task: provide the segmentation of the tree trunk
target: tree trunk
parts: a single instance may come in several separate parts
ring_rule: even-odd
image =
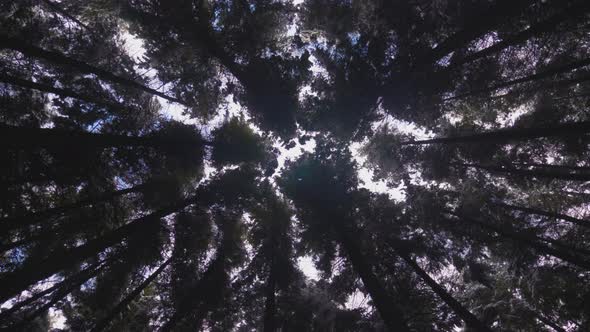
[[[369,293],[381,318],[389,330],[398,332],[409,331],[407,324],[402,311],[393,299],[389,296],[377,277],[372,270],[371,266],[364,255],[362,254],[361,249],[355,241],[350,236],[345,229],[341,228],[337,230],[338,240],[355,271],[360,277],[365,287]]]
[[[92,270],[84,270],[88,272],[81,275],[77,279],[73,280],[70,284],[61,285],[52,297],[51,300],[24,317],[22,320],[15,324],[10,327],[10,330],[15,331],[19,331],[36,318],[45,312],[58,302],[65,298],[69,294],[74,290],[79,287],[84,283],[99,273],[106,265],[102,265],[97,268]]]
[[[53,10],[57,12],[61,15],[74,22],[86,30],[92,33],[92,30],[86,25],[62,8],[57,4],[49,0],[41,0],[49,7]]]
[[[530,312],[540,321],[553,329],[558,332],[567,332],[565,329],[558,325],[554,322],[548,319],[541,314],[535,312],[531,310]]]
[[[91,240],[84,244],[77,247],[58,250],[49,254],[47,258],[31,258],[24,262],[22,266],[14,271],[5,274],[0,278],[0,282],[3,286],[0,290],[0,303],[3,302],[16,295],[34,283],[44,279],[62,270],[73,266],[92,256],[96,255],[104,250],[117,244],[144,227],[146,223],[153,222],[157,222],[162,218],[178,211],[185,207],[194,203],[196,197],[193,197],[161,209],[143,217],[138,218],[131,222],[98,238]]]
[[[490,230],[500,235],[511,239],[521,244],[526,244],[541,253],[555,257],[584,269],[590,270],[590,261],[555,248],[553,248],[545,244],[539,242],[536,237],[505,229],[501,227],[482,222],[472,218],[457,214],[451,211],[446,212],[456,217],[463,221],[480,226],[483,228]]]
[[[42,291],[36,293],[30,297],[24,300],[14,304],[11,308],[0,312],[0,322],[6,319],[11,315],[15,313],[20,309],[51,293],[67,284],[70,284],[82,278],[83,278],[104,263],[104,262],[95,263],[65,280],[50,287]]]
[[[477,143],[481,142],[504,143],[521,140],[527,140],[544,137],[556,137],[581,136],[590,132],[590,121],[583,121],[581,122],[572,122],[543,127],[523,128],[515,127],[499,129],[498,130],[459,136],[442,137],[424,140],[410,141],[402,142],[401,145],[442,144],[465,143]]]
[[[517,15],[525,9],[531,4],[532,0],[500,0],[486,8],[480,8],[477,13],[473,13],[470,20],[462,28],[462,29],[439,43],[425,58],[422,63],[429,63],[434,62],[445,56],[453,51],[464,47],[470,42],[483,35],[513,16]]]
[[[147,287],[158,277],[171,262],[173,258],[169,258],[155,271],[127,296],[120,302],[101,320],[95,325],[91,332],[97,332],[102,331],[108,327],[112,320],[125,311],[129,304],[131,304],[143,291]]]
[[[562,11],[552,16],[545,20],[532,25],[528,28],[520,32],[506,38],[499,42],[477,52],[468,55],[452,63],[447,69],[455,68],[473,61],[501,51],[509,47],[517,45],[522,43],[537,35],[554,30],[557,25],[564,21],[571,21],[581,18],[590,8],[590,4],[586,1],[581,1],[572,5],[571,5]]]
[[[590,81],[590,75],[586,73],[581,73],[583,74],[572,76],[574,77],[561,80],[551,80],[542,84],[533,87],[521,89],[514,89],[502,95],[490,97],[490,100],[505,98],[516,95],[517,96],[523,96],[527,94],[533,93],[544,92],[550,89],[554,89],[567,87],[576,84],[585,82]]]
[[[586,174],[578,173],[565,173],[557,171],[530,170],[524,169],[519,169],[511,167],[497,166],[491,166],[476,164],[466,164],[460,163],[459,166],[481,169],[494,173],[502,173],[514,175],[524,177],[543,178],[560,180],[579,181],[590,181],[590,173]]]
[[[590,222],[586,220],[575,218],[564,214],[556,213],[551,212],[538,209],[519,206],[509,204],[501,202],[491,202],[491,204],[513,210],[520,211],[530,214],[545,216],[551,218],[559,219],[564,220],[585,228],[590,228]]]
[[[586,66],[590,65],[590,58],[586,58],[575,62],[542,71],[531,75],[497,84],[491,87],[472,91],[460,94],[444,99],[446,101],[456,100],[483,93],[492,92],[502,88],[506,88],[515,85],[519,84],[543,79],[560,74],[566,73]]]
[[[142,192],[151,185],[149,183],[145,183],[130,188],[104,193],[95,197],[92,197],[69,204],[37,212],[29,213],[21,216],[4,218],[0,218],[0,233],[5,234],[13,229],[36,224],[50,218],[56,218],[64,215],[69,212],[83,207],[88,205],[92,205],[106,201],[109,201],[117,197],[131,193]]]
[[[172,102],[183,104],[181,100],[170,96],[129,79],[116,75],[111,72],[104,70],[54,51],[48,51],[38,47],[29,44],[24,41],[6,36],[0,34],[0,48],[15,50],[27,56],[45,60],[54,63],[71,67],[83,73],[95,74],[98,78],[137,89],[165,99]]]
[[[69,89],[57,88],[49,85],[31,81],[8,75],[0,75],[0,82],[12,85],[35,90],[43,92],[50,93],[63,97],[68,97],[84,101],[113,110],[126,110],[125,106],[119,104],[107,102],[98,98],[87,95],[84,95]]]
[[[35,128],[17,127],[5,125],[0,125],[0,147],[6,149],[57,148],[64,149],[70,147],[74,147],[82,149],[101,149],[109,147],[135,147],[142,146],[158,148],[173,146],[177,144],[189,143],[181,140],[159,136],[130,136],[100,133],[95,133],[48,128]]]
[[[439,284],[433,279],[406,253],[402,251],[396,250],[398,254],[421,278],[467,325],[471,328],[477,331],[486,331],[491,332],[492,330],[482,322],[466,308],[454,298]]]
[[[585,166],[581,166],[559,165],[548,164],[534,163],[513,163],[513,165],[516,165],[520,167],[534,167],[550,169],[554,170],[575,171],[586,172],[590,172],[590,167]]]

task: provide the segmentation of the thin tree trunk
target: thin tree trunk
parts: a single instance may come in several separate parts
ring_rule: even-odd
[[[369,293],[381,318],[389,330],[399,332],[409,331],[407,324],[402,311],[391,297],[387,295],[385,288],[381,284],[377,277],[372,270],[371,266],[362,253],[360,248],[354,240],[350,236],[344,228],[337,229],[338,236],[338,240],[356,272],[360,277],[365,287]]]
[[[557,240],[550,238],[542,237],[538,237],[539,240],[549,243],[555,247],[560,248],[560,250],[564,250],[573,254],[583,256],[588,256],[589,259],[590,257],[590,250],[582,248],[578,248],[573,246],[568,245],[558,240]]]
[[[582,73],[581,75],[578,75],[571,78],[560,80],[551,80],[549,81],[534,87],[522,89],[514,89],[510,91],[505,94],[497,96],[489,97],[490,100],[505,98],[515,95],[521,97],[527,94],[539,92],[544,92],[550,89],[554,89],[567,87],[576,84],[585,82],[590,81],[590,75],[586,73]]]
[[[151,185],[148,183],[142,183],[142,184],[129,188],[109,192],[93,197],[77,201],[77,202],[41,211],[29,213],[21,216],[5,218],[0,218],[0,233],[5,233],[20,227],[33,225],[50,218],[56,218],[64,215],[71,211],[81,208],[88,205],[92,205],[111,200],[117,197],[132,193],[135,193],[143,191]]]
[[[149,183],[145,183],[130,188],[104,193],[100,195],[77,201],[77,202],[36,212],[30,213],[20,216],[4,218],[0,218],[0,233],[6,233],[16,228],[33,225],[50,218],[56,218],[64,215],[71,211],[81,208],[88,205],[93,205],[102,202],[111,200],[117,197],[132,193],[142,192],[151,185]]]
[[[581,166],[559,165],[550,164],[532,163],[513,163],[513,165],[516,165],[520,167],[534,167],[550,169],[555,170],[575,171],[586,172],[590,172],[590,167],[585,166]]]
[[[107,102],[91,96],[81,94],[70,89],[58,88],[49,85],[31,81],[8,75],[0,75],[0,82],[12,85],[35,90],[43,92],[50,93],[63,97],[68,97],[84,101],[114,110],[126,110],[125,106],[119,104]]]
[[[543,127],[523,128],[515,127],[499,129],[498,130],[459,136],[442,137],[424,140],[408,141],[400,143],[403,145],[440,144],[465,143],[477,143],[482,142],[505,143],[512,141],[527,140],[544,137],[556,137],[581,136],[590,132],[590,121],[583,121],[581,122],[572,122]]]
[[[70,284],[81,278],[85,278],[86,275],[104,263],[104,261],[102,262],[95,263],[65,280],[50,287],[42,291],[36,293],[30,297],[13,305],[12,307],[6,310],[0,312],[0,322],[8,318],[15,313],[20,309],[51,293],[67,284]]]
[[[567,332],[565,329],[558,325],[554,322],[548,319],[541,314],[538,313],[531,310],[530,312],[540,321],[553,329],[558,332]]]
[[[577,256],[549,246],[538,241],[536,237],[506,229],[486,223],[455,213],[451,211],[447,211],[447,213],[456,217],[460,220],[480,226],[483,228],[490,230],[502,236],[512,239],[521,244],[526,244],[541,253],[555,257],[584,269],[590,270],[590,261],[584,259]]]
[[[520,13],[531,4],[532,0],[499,0],[487,8],[481,8],[478,14],[473,13],[469,22],[459,31],[438,44],[428,55],[422,62],[434,62],[445,56],[453,51],[464,47],[470,42],[488,32],[496,26],[504,22],[508,19]]]
[[[491,332],[492,330],[482,322],[466,308],[454,298],[439,284],[433,279],[406,253],[397,249],[396,252],[421,278],[457,315],[471,328],[477,331],[486,331]]]
[[[145,223],[153,222],[157,222],[162,218],[174,213],[195,202],[195,196],[168,206],[143,217],[138,218],[127,224],[102,236],[77,247],[64,249],[50,253],[49,257],[38,259],[32,258],[25,261],[21,267],[14,271],[3,275],[0,279],[0,284],[4,285],[0,289],[0,303],[1,303],[16,295],[31,285],[52,275],[64,269],[66,269],[119,243],[141,229],[145,227]]]
[[[28,315],[25,316],[22,320],[15,324],[11,326],[11,331],[19,331],[36,318],[48,310],[54,305],[63,299],[73,291],[87,281],[99,273],[106,265],[101,265],[101,266],[85,274],[71,284],[66,284],[59,288],[52,297],[50,301],[38,308]]]
[[[97,332],[102,331],[107,328],[112,321],[114,319],[125,311],[128,305],[132,303],[143,291],[146,288],[157,278],[172,261],[172,257],[167,260],[155,271],[127,296],[120,302],[101,320],[95,325],[91,332]]]
[[[494,173],[494,172],[514,175],[523,177],[544,178],[561,180],[578,181],[590,181],[590,173],[586,174],[578,173],[565,173],[557,171],[530,170],[526,169],[519,169],[511,167],[497,166],[492,166],[476,164],[469,164],[459,163],[458,165],[465,167],[475,168],[485,170]]]
[[[506,38],[499,42],[477,52],[468,55],[452,63],[447,69],[455,68],[473,61],[501,51],[511,46],[515,46],[524,42],[535,36],[539,35],[546,32],[554,30],[557,25],[564,21],[570,21],[580,19],[590,8],[590,3],[584,0],[569,6],[567,8],[543,21],[539,22],[520,32]]]
[[[534,208],[524,207],[495,201],[490,203],[491,204],[513,210],[520,211],[530,214],[545,216],[551,218],[559,219],[564,220],[585,228],[590,228],[590,222],[586,220],[576,218],[563,214],[546,211]]]
[[[24,41],[6,36],[0,34],[0,48],[11,49],[19,52],[27,56],[41,59],[61,65],[66,65],[76,69],[81,72],[94,74],[101,79],[127,86],[140,90],[176,103],[183,104],[181,100],[170,96],[129,79],[116,75],[111,72],[104,70],[84,62],[72,58],[57,52],[49,51],[43,49],[29,44]]]
[[[475,90],[443,99],[446,101],[456,100],[483,93],[492,92],[502,88],[505,88],[519,84],[543,79],[551,77],[556,75],[566,73],[590,65],[590,58],[586,58],[578,61],[542,71],[531,75],[501,83],[495,85],[487,88]]]
[[[62,8],[57,4],[49,0],[41,0],[46,4],[53,10],[57,12],[61,15],[65,17],[74,22],[83,28],[90,32],[92,32],[92,30],[86,25],[70,14]]]

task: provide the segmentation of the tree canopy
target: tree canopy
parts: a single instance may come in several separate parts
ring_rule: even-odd
[[[590,331],[590,2],[586,0],[219,0],[27,0],[0,2],[0,331],[415,331]]]

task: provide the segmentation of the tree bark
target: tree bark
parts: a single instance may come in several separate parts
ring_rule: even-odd
[[[361,249],[355,241],[350,236],[345,229],[341,228],[337,230],[338,240],[355,271],[360,277],[365,287],[369,293],[381,318],[389,330],[399,332],[409,331],[407,324],[402,311],[393,299],[388,296],[386,291],[372,270],[371,266],[364,255],[362,254]]]
[[[512,141],[527,140],[544,137],[556,137],[579,136],[590,133],[590,121],[582,121],[580,122],[572,122],[543,127],[523,128],[515,127],[499,129],[498,130],[459,136],[442,137],[424,140],[410,141],[402,142],[401,145],[441,144],[464,143],[477,143],[481,142],[504,143]]]
[[[169,101],[185,105],[181,100],[170,96],[129,79],[114,74],[110,72],[81,61],[72,58],[58,52],[46,50],[29,44],[22,40],[2,35],[0,35],[0,48],[15,50],[27,56],[45,60],[54,63],[71,67],[83,73],[95,74],[98,78],[140,90],[165,99]]]
[[[468,326],[477,331],[484,331],[491,332],[492,330],[482,322],[466,308],[448,293],[444,288],[433,279],[406,253],[397,249],[396,252],[420,277]]]
[[[564,220],[585,228],[590,228],[590,222],[586,220],[576,218],[563,214],[546,211],[534,208],[524,207],[505,203],[501,202],[491,202],[491,204],[513,210],[520,211],[530,214],[545,216],[551,218],[559,219]]]
[[[0,303],[5,301],[16,295],[31,285],[52,275],[62,270],[73,266],[78,263],[82,262],[86,259],[95,255],[110,247],[114,246],[144,227],[145,223],[153,222],[157,222],[162,218],[178,211],[195,202],[195,196],[168,206],[143,217],[138,218],[131,222],[98,238],[91,240],[84,244],[77,247],[57,250],[49,254],[47,258],[31,258],[24,262],[23,265],[16,270],[5,274],[0,278],[0,282],[3,286],[0,290]]]
[[[127,296],[120,302],[101,320],[92,328],[91,332],[97,332],[102,331],[108,327],[112,320],[125,311],[128,305],[132,303],[143,291],[146,288],[158,277],[171,262],[173,258],[169,258],[155,271]]]

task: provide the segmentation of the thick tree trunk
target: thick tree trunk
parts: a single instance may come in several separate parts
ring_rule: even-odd
[[[530,214],[545,216],[551,218],[559,219],[564,220],[585,228],[590,228],[590,221],[585,220],[576,218],[563,214],[546,211],[534,208],[524,207],[505,203],[501,202],[491,202],[491,204],[513,210],[520,211]]]
[[[87,102],[114,110],[126,110],[125,106],[119,104],[107,102],[98,98],[87,95],[84,95],[69,89],[58,88],[45,84],[30,81],[12,76],[4,75],[0,75],[0,82],[25,88],[53,94],[63,97],[67,97],[76,99]]]
[[[440,285],[433,279],[406,253],[402,251],[396,250],[397,253],[420,277],[468,326],[477,331],[486,331],[491,332],[492,330],[482,322],[466,308],[454,298]]]
[[[344,228],[337,229],[338,236],[338,240],[355,271],[360,277],[382,319],[389,330],[399,332],[409,331],[407,324],[402,311],[393,299],[389,296],[377,277],[372,270],[372,268],[358,245],[347,232]]]
[[[590,121],[583,121],[581,122],[572,122],[543,127],[523,128],[514,127],[501,129],[497,130],[460,136],[443,137],[424,140],[410,141],[402,142],[401,145],[441,144],[466,143],[493,142],[491,143],[506,143],[512,141],[527,140],[544,137],[556,137],[579,136],[590,133]]]
[[[184,104],[181,100],[170,96],[129,79],[116,75],[110,72],[91,65],[87,63],[74,59],[60,53],[53,51],[48,51],[38,47],[29,44],[22,40],[6,36],[0,35],[0,48],[15,50],[27,56],[45,60],[54,63],[71,67],[83,73],[90,73],[96,75],[98,78],[137,89],[176,103]]]
[[[490,230],[504,237],[509,238],[521,244],[525,244],[541,253],[555,257],[584,269],[590,270],[590,261],[587,260],[567,252],[549,246],[540,242],[536,237],[505,229],[499,226],[493,225],[479,221],[475,219],[455,213],[451,211],[447,211],[447,212],[463,221],[480,226],[485,229]]]
[[[434,62],[445,56],[453,51],[464,47],[470,42],[476,39],[512,17],[517,15],[529,6],[533,2],[530,0],[500,0],[486,8],[480,8],[479,14],[473,14],[468,22],[463,26],[461,30],[442,41],[433,49],[423,61],[423,63]]]
[[[130,136],[100,133],[95,133],[48,128],[33,128],[17,127],[5,125],[0,125],[0,148],[20,149],[41,148],[57,148],[64,149],[68,147],[76,147],[87,149],[101,149],[109,147],[135,147],[142,146],[160,148],[183,144],[192,143],[162,136]]]
[[[499,89],[513,86],[519,84],[548,78],[556,75],[566,73],[590,65],[590,58],[586,58],[575,62],[542,71],[531,75],[497,84],[488,88],[480,89],[460,94],[444,99],[444,101],[448,101],[461,99],[483,93],[493,92]]]
[[[146,288],[158,277],[171,262],[173,258],[169,258],[155,271],[127,296],[120,302],[101,320],[95,325],[91,332],[97,332],[102,331],[108,327],[112,320],[125,311],[129,304],[131,304],[143,291]]]
[[[540,34],[554,30],[557,25],[564,21],[570,21],[580,19],[590,8],[590,3],[584,0],[577,3],[571,4],[564,10],[552,16],[545,20],[532,25],[528,28],[520,32],[506,38],[499,42],[477,52],[468,55],[452,63],[447,69],[454,68],[503,50],[509,47],[523,43],[531,38]]]
[[[480,169],[488,171],[494,173],[501,173],[514,175],[522,177],[544,178],[551,179],[561,180],[578,181],[590,181],[590,173],[582,174],[584,173],[565,173],[557,171],[552,171],[520,169],[515,168],[511,167],[497,166],[492,166],[476,164],[457,164],[464,167],[468,167]]]
[[[150,187],[150,183],[145,183],[130,188],[104,193],[95,197],[84,199],[74,203],[61,206],[37,212],[29,213],[21,216],[5,218],[0,218],[0,233],[4,234],[14,229],[39,223],[50,218],[56,218],[64,215],[71,211],[90,205],[112,200],[117,197],[132,193],[141,192]]]
[[[22,266],[16,270],[5,274],[0,278],[0,282],[3,286],[0,289],[0,303],[5,301],[19,293],[31,285],[52,275],[60,271],[73,266],[119,243],[144,227],[146,223],[153,222],[157,222],[162,218],[178,211],[195,202],[195,198],[192,197],[137,219],[125,225],[102,236],[77,247],[58,250],[49,254],[47,258],[31,258],[24,262]]]

